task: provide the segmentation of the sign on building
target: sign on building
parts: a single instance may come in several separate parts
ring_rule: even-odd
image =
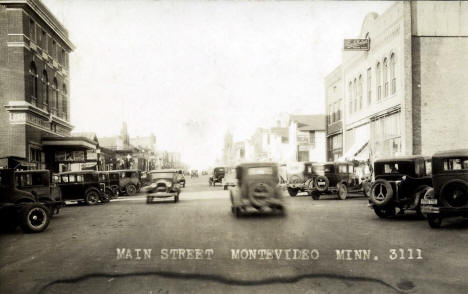
[[[344,39],[344,50],[347,51],[368,51],[370,48],[370,39]]]

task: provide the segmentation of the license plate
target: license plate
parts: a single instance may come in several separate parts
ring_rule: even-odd
[[[437,203],[437,199],[422,199],[421,202],[422,205],[436,205]]]
[[[321,186],[325,186],[325,182],[318,182],[318,185]]]

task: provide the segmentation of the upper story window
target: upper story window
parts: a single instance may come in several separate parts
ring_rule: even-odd
[[[363,99],[363,86],[362,75],[359,75],[358,81],[359,81],[358,89],[359,97],[359,109],[362,109]]]
[[[57,50],[56,52],[57,45],[54,39],[52,42],[52,49],[51,56],[55,59],[57,59]]]
[[[46,51],[47,49],[47,36],[45,31],[43,30],[42,29],[41,45],[42,49]]]
[[[396,84],[395,67],[395,63],[396,63],[395,59],[395,55],[393,52],[390,57],[390,70],[391,88],[391,94],[395,94],[396,90]]]
[[[357,80],[355,77],[353,84],[353,89],[354,105],[354,112],[358,111],[357,110]]]
[[[376,87],[377,97],[377,101],[380,101],[381,99],[381,66],[379,61],[376,66]]]
[[[388,95],[388,62],[387,58],[384,58],[383,65],[383,74],[384,92],[384,97],[387,97]]]
[[[53,83],[54,100],[54,111],[57,111],[59,106],[59,102],[58,89],[58,82],[56,78],[54,78]]]
[[[63,94],[62,105],[62,114],[64,119],[67,119],[67,107],[68,109],[67,102],[67,98],[68,100],[67,93],[67,89],[65,84],[63,84],[62,89]]]
[[[351,81],[349,82],[348,91],[349,107],[349,114],[353,113],[352,112],[352,98],[353,100],[352,93],[352,83]]]
[[[43,93],[42,97],[43,99],[43,103],[44,105],[48,105],[49,103],[49,82],[47,72],[45,69],[43,72],[42,78],[43,86]]]
[[[367,104],[370,105],[372,100],[372,95],[371,88],[372,84],[371,69],[370,66],[367,70]]]
[[[29,33],[30,33],[29,35],[30,41],[35,42],[36,42],[36,35],[35,24],[33,20],[31,18],[30,22]]]
[[[38,78],[36,66],[34,62],[32,62],[30,66],[30,75],[32,91],[31,99],[31,103],[36,106],[37,105],[37,101],[38,93],[37,94],[38,88],[38,82],[37,80]]]

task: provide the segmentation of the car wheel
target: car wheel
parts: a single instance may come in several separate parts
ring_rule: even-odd
[[[36,233],[44,231],[48,227],[50,220],[49,214],[49,210],[43,205],[39,203],[34,203],[32,204],[27,204],[21,209],[20,214],[20,226],[23,231],[27,233]]]
[[[316,191],[312,191],[312,199],[316,200],[320,200],[320,192]]]
[[[110,201],[111,196],[109,194],[105,193],[103,193],[105,194],[101,196],[100,199],[102,203],[109,203]]]
[[[338,184],[338,195],[339,199],[344,200],[346,199],[348,194],[348,190],[346,185],[342,183],[343,184]]]
[[[135,185],[131,184],[128,184],[126,187],[125,192],[126,190],[127,195],[132,196],[134,196],[135,195],[137,190]]]
[[[389,206],[381,207],[373,206],[374,211],[377,216],[381,218],[390,218],[396,215],[396,210],[395,206]]]
[[[298,189],[294,188],[287,188],[288,192],[290,196],[295,197],[297,195],[298,191]]]
[[[371,188],[370,191],[370,198],[373,203],[377,206],[378,206],[382,207],[387,205],[391,200],[393,196],[393,190],[391,184],[387,181],[382,179],[378,179],[373,183]]]
[[[432,228],[440,228],[442,224],[442,217],[440,215],[434,214],[429,214],[427,217],[429,225]]]
[[[176,204],[179,200],[179,194],[176,194],[174,197],[174,201]]]
[[[85,201],[87,205],[94,205],[98,203],[99,199],[99,195],[97,191],[95,190],[91,190],[87,192],[86,195]]]
[[[239,218],[242,216],[242,211],[240,207],[236,207],[235,210],[235,215],[238,219]]]

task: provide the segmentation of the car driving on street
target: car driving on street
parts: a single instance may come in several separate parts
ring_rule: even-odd
[[[153,203],[154,199],[163,198],[173,198],[173,202],[178,202],[181,189],[178,180],[178,171],[174,170],[156,170],[148,172],[149,181],[149,185],[142,188],[141,191],[146,193],[147,203]]]

